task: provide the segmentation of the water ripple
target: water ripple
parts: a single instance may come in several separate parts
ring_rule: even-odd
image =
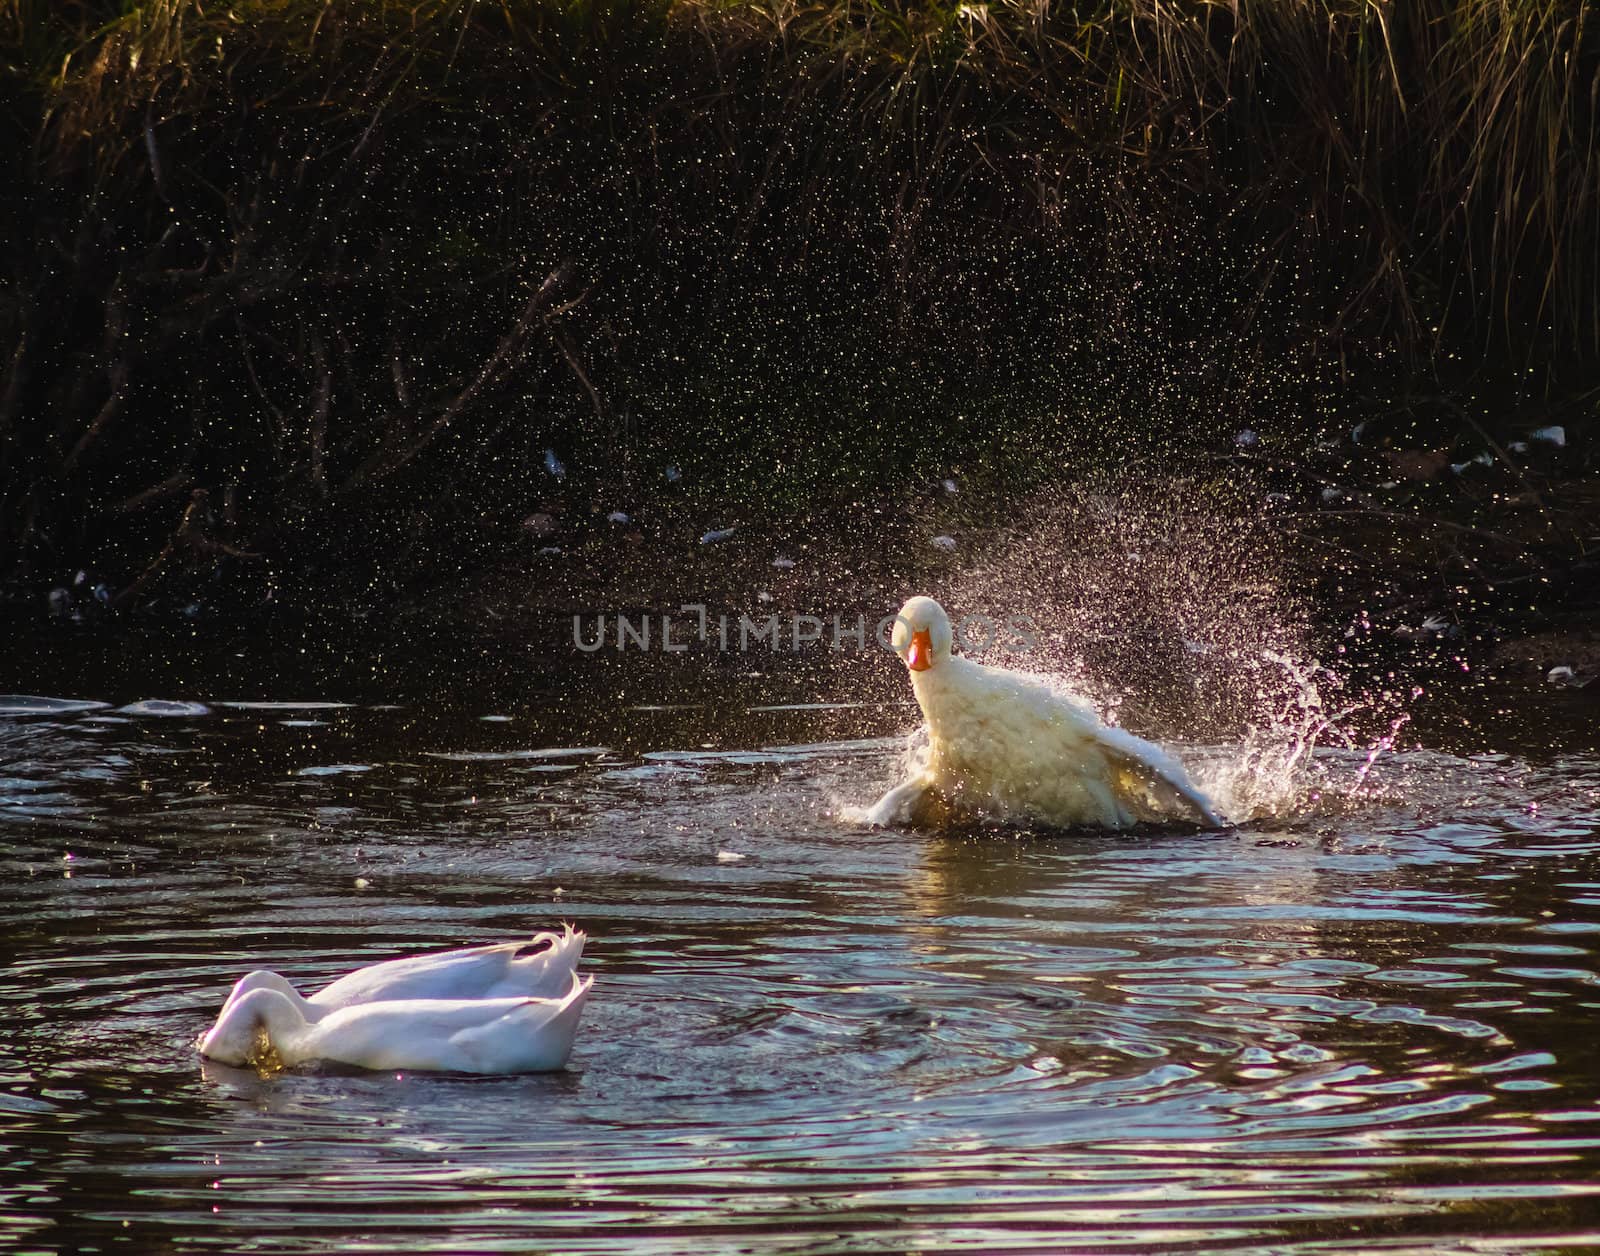
[[[199,703],[182,718],[104,723],[103,704],[0,698],[0,862],[13,960],[1,973],[0,1243],[27,1248],[53,1224],[76,1245],[298,1251],[373,1245],[609,1253],[981,1250],[1489,1251],[1493,1231],[1583,1241],[1600,1157],[1593,1016],[1600,999],[1590,935],[1600,930],[1600,765],[1577,756],[1544,766],[1422,753],[1380,763],[1366,798],[1321,803],[1223,835],[970,833],[945,837],[858,829],[834,817],[893,776],[897,739],[816,740],[808,708],[759,707],[762,729],[741,745],[547,742],[517,718],[432,724],[410,713],[323,703]],[[568,1072],[527,1078],[400,1077],[311,1068],[271,1079],[198,1061],[192,1045],[241,971],[267,965],[310,987],[363,962],[419,949],[524,935],[565,918],[588,928],[595,993]],[[319,716],[291,727],[265,717],[295,709]],[[1336,753],[1321,765],[1330,780],[1353,769]],[[1517,1199],[1539,1201],[1526,1220],[1502,1210]]]

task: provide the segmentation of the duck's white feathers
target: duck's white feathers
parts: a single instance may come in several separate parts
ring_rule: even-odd
[[[319,1020],[307,1020],[300,1005],[280,990],[259,986],[229,1004],[198,1046],[203,1055],[224,1063],[291,1066],[312,1061],[328,1061],[367,1069],[499,1073],[547,1071],[562,1068],[570,1054],[580,1016],[593,980],[571,975],[566,993],[560,998],[398,999],[350,1004],[327,1012]]]
[[[524,997],[551,998],[565,992],[583,950],[587,935],[567,924],[561,934],[543,930],[529,941],[470,947],[386,961],[365,967],[338,979],[308,997],[307,1002],[327,1011],[367,1002],[412,999],[483,999]]]
[[[267,969],[246,974],[233,988],[224,1008],[254,989],[274,989],[288,996],[311,1022],[339,1009],[377,1001],[427,999],[554,998],[566,992],[586,941],[586,934],[567,924],[560,933],[541,931],[527,941],[463,948],[379,962],[349,973],[303,999],[290,981]]]
[[[1093,713],[1037,679],[947,654],[926,670],[911,672],[913,688],[927,724],[929,747],[922,785],[960,801],[961,809],[1034,819],[1053,824],[1124,828],[1136,823],[1180,819],[1220,825],[1208,801],[1173,758],[1154,744],[1102,723]],[[907,793],[894,804],[902,811],[915,811],[921,802]]]

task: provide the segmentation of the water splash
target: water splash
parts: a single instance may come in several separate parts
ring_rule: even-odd
[[[872,788],[870,801],[846,797],[842,793],[829,791],[826,812],[851,825],[878,825],[886,822],[888,814],[883,802],[891,790],[923,778],[926,772],[930,750],[930,743],[925,724],[920,724],[902,740],[899,754],[891,762],[891,770]]]
[[[1353,804],[1384,798],[1384,791],[1368,784],[1369,774],[1381,755],[1394,749],[1400,729],[1410,720],[1405,711],[1390,715],[1386,733],[1375,738],[1362,730],[1369,721],[1391,710],[1395,697],[1392,691],[1350,693],[1347,678],[1321,663],[1270,650],[1260,658],[1262,707],[1261,720],[1249,723],[1236,743],[1217,748],[1214,757],[1196,768],[1197,781],[1236,823],[1346,810]],[[1364,753],[1360,768],[1350,773],[1348,752]],[[1348,753],[1318,756],[1319,747]],[[1410,698],[1421,696],[1421,689],[1411,689]]]
[[[1393,751],[1399,731],[1410,719],[1409,714],[1403,712],[1392,721],[1388,733],[1378,739],[1374,744],[1356,775],[1352,793],[1359,795],[1363,790],[1368,777],[1381,754]]]
[[[1321,659],[1308,591],[1263,505],[1253,503],[1246,489],[1176,492],[1169,482],[1149,489],[1058,490],[1017,512],[1014,527],[944,591],[948,605],[998,615],[1027,611],[1041,623],[1040,650],[1024,659],[987,655],[983,661],[1046,674],[1055,688],[1097,710],[1103,719],[1159,741],[1174,742],[1197,783],[1235,823],[1345,808],[1372,796],[1371,767],[1393,748],[1408,718],[1403,707],[1423,692],[1393,684],[1365,685]],[[1366,753],[1365,767],[1351,773],[1349,752]]]

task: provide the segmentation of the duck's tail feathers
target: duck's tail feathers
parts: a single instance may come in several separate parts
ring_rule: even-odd
[[[538,997],[556,998],[563,995],[582,955],[588,935],[570,924],[565,924],[560,934],[549,931],[540,932],[529,942],[518,947],[511,961],[511,970],[518,974],[527,990]]]

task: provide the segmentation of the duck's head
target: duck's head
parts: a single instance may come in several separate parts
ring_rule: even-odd
[[[906,602],[896,616],[891,644],[912,672],[924,671],[950,659],[953,642],[953,633],[949,618],[938,602],[926,596],[917,596]]]

